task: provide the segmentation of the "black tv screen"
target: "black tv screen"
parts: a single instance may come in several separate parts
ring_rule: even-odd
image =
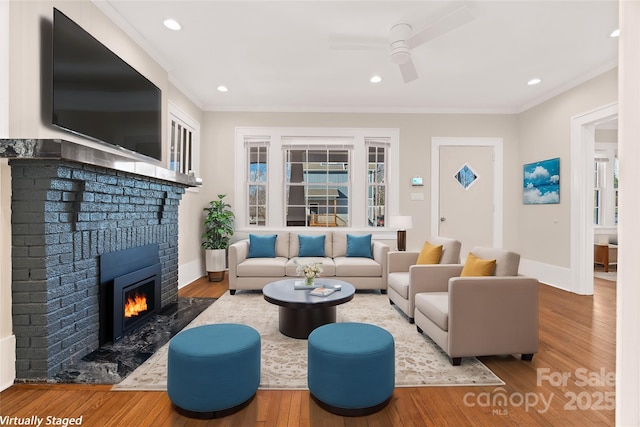
[[[58,10],[54,8],[53,35],[53,106],[52,123],[56,126],[92,139],[121,147],[161,161],[161,90],[78,25]]]

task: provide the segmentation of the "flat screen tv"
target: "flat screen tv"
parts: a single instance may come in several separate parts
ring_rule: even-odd
[[[56,126],[91,139],[121,147],[161,161],[161,90],[69,18],[58,10],[54,8],[53,33],[53,100],[52,123]]]

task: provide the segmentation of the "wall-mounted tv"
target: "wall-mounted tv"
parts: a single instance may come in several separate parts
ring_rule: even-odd
[[[162,151],[161,124],[161,90],[60,11],[54,8],[53,33],[53,100],[52,123],[56,126],[91,139],[111,144],[160,160]]]

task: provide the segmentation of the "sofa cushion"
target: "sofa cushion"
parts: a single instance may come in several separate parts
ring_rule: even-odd
[[[460,264],[460,258],[461,242],[457,240],[450,238],[438,236],[434,236],[429,239],[431,244],[436,245],[442,245],[442,252],[439,264]]]
[[[443,245],[434,245],[427,241],[426,240],[418,256],[416,263],[417,265],[430,264],[439,264],[442,255]]]
[[[299,256],[299,246],[300,248],[299,239],[299,234],[291,232],[289,235],[289,246],[288,257],[292,259]],[[332,245],[332,232],[327,232],[319,235],[325,236],[324,247],[324,253],[323,257],[331,258],[333,256]],[[310,234],[306,234],[309,236]]]
[[[333,250],[333,258],[346,256],[347,244],[347,237],[346,233],[342,232],[333,232],[332,238],[333,242],[332,246]]]
[[[237,276],[242,277],[284,277],[285,273],[285,266],[289,259],[282,257],[277,257],[273,258],[248,258],[236,266]]]
[[[249,234],[249,247],[248,258],[275,258],[276,254],[276,250],[275,250],[277,235],[261,235]]]
[[[415,309],[418,310],[444,331],[448,331],[448,292],[430,292],[426,293],[417,293],[415,296]]]
[[[277,236],[275,249],[276,253],[276,257],[280,257],[289,258],[289,239],[290,237],[288,231],[283,233],[279,233]]]
[[[488,276],[493,276],[495,271],[496,263],[496,259],[481,259],[479,258],[471,252],[468,255],[462,270],[460,277]]]
[[[298,257],[325,257],[325,235],[312,235],[298,235],[299,244]]]
[[[398,293],[403,299],[408,299],[408,292],[410,276],[410,272],[395,272],[388,274],[388,287],[392,289]]]
[[[484,259],[496,259],[495,276],[518,276],[520,256],[519,254],[505,249],[480,247],[474,247],[471,251],[478,257]]]
[[[297,269],[298,265],[302,265],[317,262],[321,263],[322,272],[319,277],[332,277],[336,275],[336,269],[335,264],[332,258],[324,257],[296,257],[289,260],[286,264],[285,268],[285,272],[286,276],[292,277],[297,276]]]
[[[363,235],[357,235],[347,234],[347,244],[346,257],[361,257],[372,258],[371,243],[371,234]]]
[[[336,276],[341,277],[380,277],[382,274],[382,265],[370,258],[360,257],[335,257],[333,260],[336,266]]]

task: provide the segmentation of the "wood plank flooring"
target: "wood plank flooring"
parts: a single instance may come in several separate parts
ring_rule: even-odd
[[[321,409],[310,399],[308,391],[290,391],[260,390],[250,405],[236,414],[217,420],[195,420],[183,417],[173,410],[165,392],[112,392],[110,386],[35,384],[17,384],[0,393],[0,423],[11,425],[5,417],[42,417],[46,426],[47,416],[80,419],[83,426],[358,426],[366,427],[381,426],[599,426],[614,425],[616,283],[596,279],[594,296],[580,296],[540,284],[540,348],[532,362],[524,362],[513,356],[479,358],[507,384],[502,387],[443,387],[397,388],[389,405],[381,411],[370,416],[349,418],[333,415]],[[215,297],[227,291],[228,281],[213,283],[203,278],[180,290],[180,296]]]

